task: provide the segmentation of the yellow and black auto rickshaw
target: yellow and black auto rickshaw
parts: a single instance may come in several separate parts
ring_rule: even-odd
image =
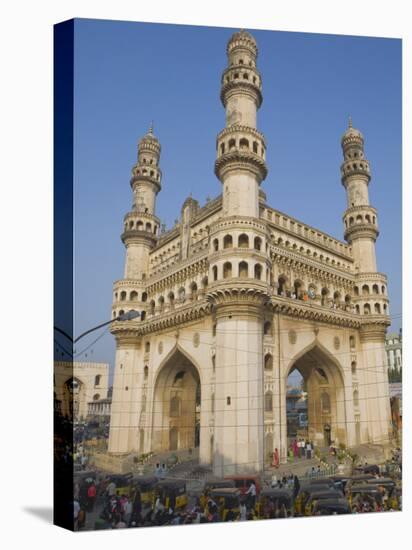
[[[240,510],[240,505],[241,493],[239,489],[232,487],[227,488],[218,488],[210,490],[209,496],[217,505],[219,517],[220,521],[233,521],[239,516]]]
[[[362,484],[353,484],[348,491],[347,497],[350,504],[351,508],[358,502],[368,502],[371,506],[372,510],[376,504],[382,500],[382,493],[376,484],[366,483]]]
[[[301,516],[304,515],[305,510],[305,506],[307,501],[313,493],[325,490],[329,490],[332,491],[333,489],[330,484],[323,484],[317,483],[313,484],[309,482],[309,483],[302,484],[299,492],[294,501],[294,509],[295,515]]]
[[[235,488],[235,481],[227,479],[218,479],[216,480],[209,480],[205,481],[202,495],[200,496],[199,503],[202,508],[205,508],[209,496],[211,491],[215,489],[231,488]]]
[[[140,492],[140,499],[142,506],[151,505],[154,497],[155,489],[159,482],[155,476],[136,476],[133,480],[134,493]]]
[[[324,490],[317,490],[311,493],[305,504],[304,513],[305,516],[313,516],[314,512],[315,505],[319,502],[323,500],[331,500],[335,499],[335,500],[344,498],[344,497],[341,491],[331,488]]]
[[[116,496],[122,496],[124,495],[128,497],[132,496],[133,488],[132,484],[133,476],[132,472],[127,474],[110,475],[109,482],[114,482],[116,486]]]
[[[291,491],[279,488],[266,488],[261,490],[256,506],[256,514],[259,519],[268,519],[278,517],[278,513],[284,508],[289,515],[293,515],[293,500]]]
[[[188,505],[188,499],[185,482],[180,480],[164,480],[158,482],[154,488],[153,501],[153,506],[154,508],[157,497],[160,497],[160,502],[164,505],[166,509],[171,508],[174,510],[183,509]]]

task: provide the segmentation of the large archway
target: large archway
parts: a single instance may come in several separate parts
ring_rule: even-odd
[[[200,440],[200,421],[201,387],[198,369],[180,348],[176,348],[168,358],[160,370],[155,383],[153,403],[152,446],[152,450],[156,452],[175,451],[198,447]]]
[[[294,360],[287,373],[285,393],[287,401],[286,405],[287,445],[294,438],[304,437],[313,442],[316,447],[323,448],[328,447],[332,442],[336,445],[347,442],[344,382],[340,366],[333,356],[327,352],[324,348],[317,344],[305,350]],[[292,385],[290,381],[294,376],[296,381],[295,391],[298,396],[293,406],[290,401],[293,397]],[[301,404],[300,411],[298,405],[299,401]]]

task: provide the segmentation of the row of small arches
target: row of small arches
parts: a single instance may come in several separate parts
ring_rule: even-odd
[[[328,256],[324,256],[323,254],[319,254],[315,251],[312,252],[309,248],[305,249],[305,247],[301,246],[300,247],[295,243],[292,244],[289,240],[284,241],[284,239],[279,236],[276,240],[273,234],[272,237],[275,243],[279,246],[283,246],[286,248],[291,248],[293,251],[313,257],[330,264],[339,267],[348,267],[339,261],[332,259]]]
[[[237,239],[237,247],[245,249],[250,247],[250,240],[248,234],[240,234]],[[234,244],[234,240],[232,235],[229,234],[224,236],[223,241],[223,249],[228,249],[233,248]],[[262,239],[259,237],[255,237],[253,240],[253,250],[261,251],[262,247]],[[213,251],[219,251],[219,239],[215,238],[212,242]]]
[[[303,281],[296,279],[292,285],[288,286],[288,280],[286,276],[282,275],[278,276],[277,294],[281,296],[295,298],[302,301],[307,293]],[[323,287],[320,293],[321,305],[325,305],[329,304],[331,300],[337,304],[343,301],[347,305],[351,304],[351,298],[350,294],[345,294],[344,298],[339,290],[334,291],[332,295],[330,289],[327,287]],[[311,284],[308,288],[308,293],[312,292],[317,297],[317,287]]]
[[[345,219],[345,227],[351,226],[355,224],[364,224],[362,223],[376,224],[376,217],[374,216],[371,217],[368,213],[364,216],[360,214],[355,217],[351,216],[350,215],[349,220]]]
[[[248,138],[241,138],[237,144],[235,138],[230,138],[227,143],[221,141],[220,146],[220,153],[222,156],[226,152],[230,152],[235,149],[244,150],[250,150],[257,155],[259,155],[259,144],[257,141],[253,141],[251,147]],[[265,150],[262,145],[260,148],[260,156],[264,158]]]
[[[135,223],[133,219],[125,223],[125,230],[131,230],[135,229],[138,231],[145,231],[147,232],[156,234],[158,230],[158,226],[157,225],[151,226],[153,225],[149,222],[145,222],[147,223],[145,225],[144,222],[140,220]]]
[[[386,288],[383,284],[379,289],[379,284],[373,284],[371,288],[368,284],[364,284],[361,288],[360,290],[358,286],[354,286],[354,295],[357,296],[367,296],[371,294],[377,295],[380,293],[385,294],[386,292]]]
[[[157,171],[155,174],[155,171],[151,170],[150,171],[145,168],[141,169],[143,170],[137,169],[135,171],[135,175],[140,176],[138,175],[149,176],[157,180],[161,179],[160,178],[160,175]]]
[[[241,74],[240,72],[234,72],[232,78],[229,74],[227,75],[226,76],[226,83],[228,83],[232,80],[237,80],[241,79],[249,81],[250,80],[255,84],[258,84],[256,76],[252,76],[251,80],[249,77],[249,75],[246,71]]]
[[[232,277],[247,278],[252,277],[261,281],[263,273],[263,268],[261,264],[257,263],[254,266],[253,271],[253,275],[249,275],[249,267],[248,262],[242,261],[238,263],[236,273],[234,268],[233,270],[232,262],[226,262],[223,264],[222,275],[223,279],[231,278]],[[212,267],[212,273],[213,281],[218,281],[218,268],[216,265]]]
[[[360,169],[369,172],[369,167],[367,163],[352,163],[354,164],[345,163],[343,166],[343,171],[344,173],[352,170],[356,170]]]
[[[138,292],[134,290],[128,292],[124,290],[120,292],[115,292],[114,296],[115,300],[116,301],[120,300],[121,301],[138,301]],[[148,297],[147,292],[143,292],[141,295],[140,301],[142,302],[146,302]]]

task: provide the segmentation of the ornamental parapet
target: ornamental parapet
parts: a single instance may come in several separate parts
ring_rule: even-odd
[[[342,183],[345,187],[352,177],[359,178],[360,175],[363,178],[369,183],[371,176],[370,168],[369,163],[366,159],[348,159],[343,162],[341,166],[341,177]]]
[[[161,184],[160,182],[162,174],[160,168],[156,168],[155,170],[152,170],[147,173],[143,173],[140,167],[135,167],[132,172],[132,177],[130,180],[130,185],[134,192],[135,187],[141,183],[148,183],[154,186],[157,194],[161,189]]]

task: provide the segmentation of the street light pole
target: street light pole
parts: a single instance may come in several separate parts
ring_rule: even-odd
[[[98,325],[88,330],[81,334],[76,338],[74,339],[68,334],[64,331],[58,327],[54,326],[54,330],[58,332],[64,336],[68,339],[74,344],[78,342],[82,338],[88,334],[92,332],[110,324],[116,321],[125,321],[132,320],[140,316],[140,312],[135,310],[131,310],[111,320]]]

